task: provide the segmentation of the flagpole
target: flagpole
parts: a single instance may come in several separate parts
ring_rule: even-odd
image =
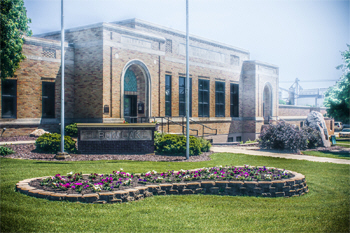
[[[64,72],[65,74],[64,67],[65,69],[64,60],[64,43],[65,39],[64,28],[64,0],[61,0],[61,152],[58,152],[56,156],[54,157],[57,159],[63,159],[71,157],[68,153],[64,152],[64,135],[65,117],[64,98],[65,95],[64,90]]]
[[[188,0],[186,0],[186,86],[185,84],[186,89],[185,91],[186,97],[185,95],[186,101],[186,159],[189,160],[189,51],[189,15],[188,4]]]
[[[61,152],[64,153],[64,109],[64,67],[65,69],[64,62],[64,42],[65,38],[64,29],[64,0],[61,0]]]

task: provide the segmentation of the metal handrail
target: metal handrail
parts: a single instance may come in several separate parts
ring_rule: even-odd
[[[195,121],[191,119],[188,119],[191,121],[197,124],[202,125],[203,129],[202,127],[202,139],[204,136],[204,134],[213,135],[217,135],[217,129],[214,129],[203,124],[199,122]],[[204,132],[204,128],[207,128],[211,130],[215,130],[215,134],[206,133]]]
[[[146,121],[147,123],[147,118],[149,123],[149,119],[154,119],[155,122],[156,120],[156,118],[160,118],[161,119],[162,129],[162,133],[164,132],[163,128],[164,124],[163,119],[167,120],[168,132],[168,133],[170,132],[169,123],[172,122],[174,124],[180,125],[182,128],[182,133],[184,136],[184,130],[186,126],[184,124],[184,116],[171,116],[174,117],[181,117],[182,119],[182,124],[174,121],[169,119],[171,118],[170,117],[141,117],[141,123],[143,123],[143,119],[146,119],[145,123]],[[189,128],[189,130],[194,131],[196,131],[196,136],[198,136],[198,130]]]

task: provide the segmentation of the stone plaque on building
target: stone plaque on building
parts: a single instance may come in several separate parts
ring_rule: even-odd
[[[150,130],[81,130],[80,136],[80,140],[83,141],[96,141],[110,140],[115,141],[126,140],[152,140],[152,131]]]
[[[78,152],[85,154],[128,154],[132,153],[143,154],[154,153],[154,138],[155,124],[148,123],[140,124],[106,124],[101,123],[97,124],[77,124],[78,130]]]

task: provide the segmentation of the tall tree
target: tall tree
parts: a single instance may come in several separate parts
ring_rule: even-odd
[[[329,88],[325,94],[325,99],[324,103],[326,107],[330,107],[327,111],[328,115],[332,117],[337,120],[341,121],[344,123],[349,123],[350,121],[350,63],[350,45],[347,45],[349,49],[341,53],[343,60],[343,64],[337,67],[337,69],[341,69],[343,72],[343,74],[338,81],[335,86]]]
[[[22,47],[24,42],[23,35],[31,36],[32,33],[27,24],[31,22],[31,20],[27,18],[26,11],[24,5],[23,0],[1,0],[0,10],[1,14],[0,21],[1,31],[0,29],[1,47],[0,53],[1,61],[1,79],[4,79],[8,77],[13,77],[15,72],[18,67],[19,69],[19,64],[25,57],[22,53]]]

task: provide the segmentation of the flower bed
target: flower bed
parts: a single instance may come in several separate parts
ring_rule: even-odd
[[[125,172],[121,169],[110,174],[84,174],[71,172],[65,176],[58,174],[54,176],[29,179],[19,182],[16,186],[19,191],[28,195],[38,197],[47,198],[51,200],[63,200],[100,203],[111,202],[123,202],[137,200],[154,195],[179,194],[197,194],[242,195],[273,197],[302,195],[308,191],[304,176],[298,173],[275,168],[257,167],[246,165],[241,167],[223,166],[190,170],[170,171],[159,173],[155,171],[150,171],[146,173],[137,174]]]

